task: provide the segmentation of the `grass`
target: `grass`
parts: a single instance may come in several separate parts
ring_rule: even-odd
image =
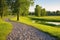
[[[3,21],[0,17],[0,40],[6,40],[8,35],[11,31],[12,29],[12,25],[10,23]]]
[[[30,25],[38,29],[43,31],[44,32],[51,34],[53,36],[55,36],[60,40],[60,27],[58,28],[59,27],[54,27],[46,25],[35,23],[33,23],[31,19],[28,17],[20,17],[20,18],[19,22],[26,23],[24,24]],[[10,19],[16,21],[16,17],[12,18]],[[56,19],[57,17],[56,21],[58,19],[59,21],[59,18],[57,16]],[[51,18],[54,19],[56,17]],[[46,18],[49,19],[49,17]],[[43,18],[44,18],[44,17],[43,16]]]
[[[40,17],[36,17],[32,16],[34,17],[29,16],[29,18],[33,19],[31,20],[36,20],[41,21],[39,20],[43,21],[47,21],[56,22],[60,22],[60,16],[49,16],[45,17],[47,16]]]

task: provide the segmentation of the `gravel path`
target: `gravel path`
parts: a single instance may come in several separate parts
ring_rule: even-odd
[[[8,35],[7,40],[55,40],[55,38],[50,36],[49,35],[42,32],[30,26],[17,22],[9,21],[7,18],[6,20],[7,22],[11,22],[12,26],[13,24],[13,29],[11,33]]]

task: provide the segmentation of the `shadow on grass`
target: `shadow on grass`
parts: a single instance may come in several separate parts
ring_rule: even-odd
[[[41,24],[50,26],[55,27],[60,27],[60,25],[51,24],[43,22],[38,23]]]
[[[52,20],[40,18],[36,18],[28,17],[32,20],[41,21],[53,22],[60,22],[60,20]]]

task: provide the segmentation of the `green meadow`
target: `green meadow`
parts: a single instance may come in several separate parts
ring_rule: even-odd
[[[6,40],[8,35],[12,30],[12,25],[10,23],[6,22],[0,18],[0,40]]]

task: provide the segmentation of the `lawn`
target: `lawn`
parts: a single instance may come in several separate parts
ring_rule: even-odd
[[[11,31],[12,29],[12,25],[10,23],[3,21],[0,17],[0,40],[6,40],[8,35]]]
[[[52,27],[53,26],[43,25],[43,24],[34,23],[29,17],[20,17],[20,20],[18,22],[21,22],[31,26],[30,25],[42,31],[50,34],[50,35],[58,37],[58,39],[60,40],[60,27]],[[44,18],[48,19],[49,20],[49,18],[52,20],[52,19],[55,19],[55,20],[60,20],[59,17],[43,17]],[[16,17],[10,19],[16,21]],[[51,18],[53,18],[51,19]],[[42,17],[41,17],[42,18]],[[56,18],[56,19],[55,18]]]
[[[38,17],[32,16],[34,17],[29,16],[29,18],[31,18],[33,20],[37,20],[41,21],[39,20],[43,21],[47,21],[56,22],[60,22],[60,16],[46,16],[48,17],[44,16],[42,17]]]

